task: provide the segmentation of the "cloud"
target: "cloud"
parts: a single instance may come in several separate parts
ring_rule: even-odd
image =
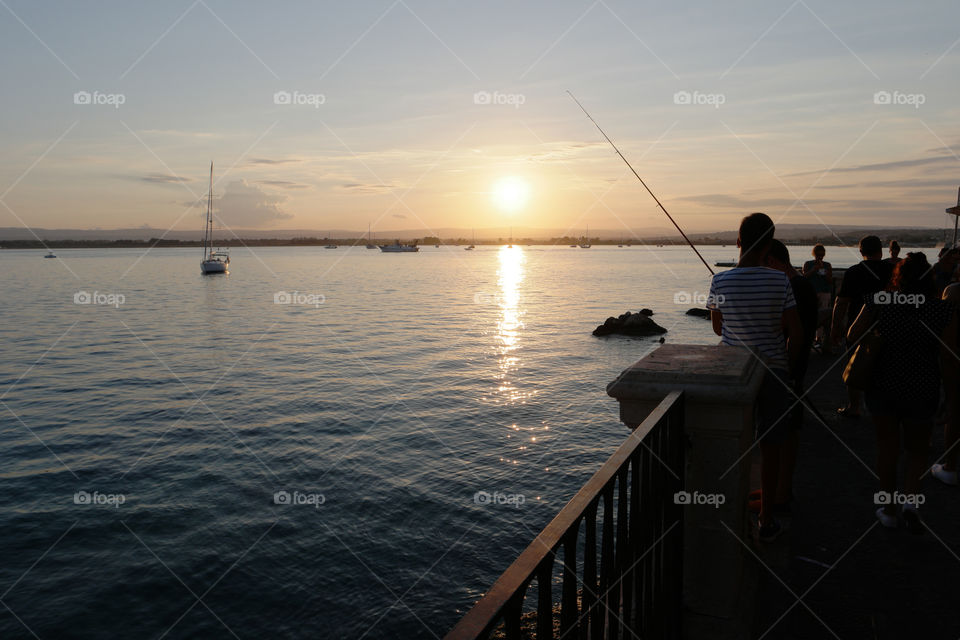
[[[817,185],[815,189],[836,189],[859,188],[897,188],[942,187],[946,188],[949,187],[956,188],[960,182],[956,179],[951,178],[935,179],[924,179],[918,178],[914,179],[906,178],[908,179],[890,180],[883,180],[854,183],[847,183],[835,185]]]
[[[958,161],[954,156],[936,156],[934,157],[922,158],[870,164],[845,167],[837,167],[827,170],[810,171],[788,174],[787,177],[793,177],[810,175],[824,173],[825,171],[831,173],[840,173],[861,172],[894,170],[934,164],[951,163],[957,163]]]
[[[387,185],[379,183],[368,183],[353,182],[349,183],[343,183],[340,185],[342,188],[361,193],[369,194],[390,192],[396,188],[395,186]]]
[[[882,209],[897,209],[898,203],[894,201],[842,198],[836,199],[820,198],[804,198],[799,202],[794,198],[774,198],[766,197],[744,198],[739,196],[727,194],[703,194],[705,195],[686,196],[676,197],[677,200],[694,203],[705,207],[726,208],[755,211],[794,206],[802,210],[804,204],[818,207],[829,206],[838,209],[846,209],[852,207],[858,207],[869,210]]]
[[[297,163],[301,161],[298,159],[277,159],[259,158],[249,159],[248,164],[255,165],[278,165],[282,164]]]
[[[172,175],[156,173],[136,177],[136,179],[146,182],[156,184],[181,184],[191,182],[193,181],[189,178]]]
[[[218,217],[225,224],[231,227],[249,227],[268,226],[272,223],[294,217],[281,209],[281,205],[286,201],[288,196],[268,193],[255,184],[248,183],[244,178],[228,184],[223,195],[218,202]]]
[[[310,185],[280,180],[261,180],[256,183],[265,186],[291,190],[302,189],[306,189],[310,188]]]
[[[404,214],[400,214],[394,213],[395,214],[391,214],[391,216],[397,218],[401,219],[405,219],[408,217]]]

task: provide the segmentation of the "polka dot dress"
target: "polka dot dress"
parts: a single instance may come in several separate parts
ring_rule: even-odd
[[[940,338],[954,311],[954,304],[935,299],[918,305],[912,302],[898,302],[891,298],[900,294],[891,294],[888,303],[879,302],[868,296],[864,303],[867,309],[876,313],[877,323],[874,330],[879,332],[883,339],[883,346],[873,378],[873,386],[893,398],[902,398],[923,403],[937,403],[939,398],[940,370],[938,355],[942,345]]]

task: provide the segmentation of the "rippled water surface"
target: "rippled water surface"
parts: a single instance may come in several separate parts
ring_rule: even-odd
[[[683,315],[710,286],[707,272],[688,248],[535,247],[424,248],[419,254],[386,254],[361,248],[236,248],[229,276],[200,276],[197,250],[59,250],[57,261],[35,251],[0,250],[2,486],[0,504],[0,637],[252,637],[441,637],[627,435],[604,385],[656,344],[656,339],[594,338],[589,332],[608,316],[649,306],[671,342],[714,343],[708,322]],[[478,491],[523,496],[523,505],[476,504]],[[708,261],[733,259],[736,248],[705,248]],[[276,504],[275,493],[284,491],[300,504]]]

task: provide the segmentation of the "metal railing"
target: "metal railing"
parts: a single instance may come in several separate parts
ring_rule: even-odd
[[[682,613],[683,512],[673,495],[683,489],[685,452],[683,392],[675,390],[660,403],[448,634],[445,640],[487,639],[491,634],[511,640],[525,637],[588,640],[627,638],[680,638]],[[536,607],[526,606],[527,592],[536,579]],[[561,583],[559,604],[553,600],[553,582]]]

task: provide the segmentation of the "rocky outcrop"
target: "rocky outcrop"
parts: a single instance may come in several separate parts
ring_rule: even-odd
[[[699,317],[709,319],[711,314],[710,310],[701,308],[691,308],[686,311],[686,315]]]
[[[633,336],[643,336],[658,335],[668,332],[665,328],[659,325],[650,318],[653,312],[647,308],[638,313],[627,312],[615,318],[610,317],[593,331],[593,336],[604,336],[614,334]]]

